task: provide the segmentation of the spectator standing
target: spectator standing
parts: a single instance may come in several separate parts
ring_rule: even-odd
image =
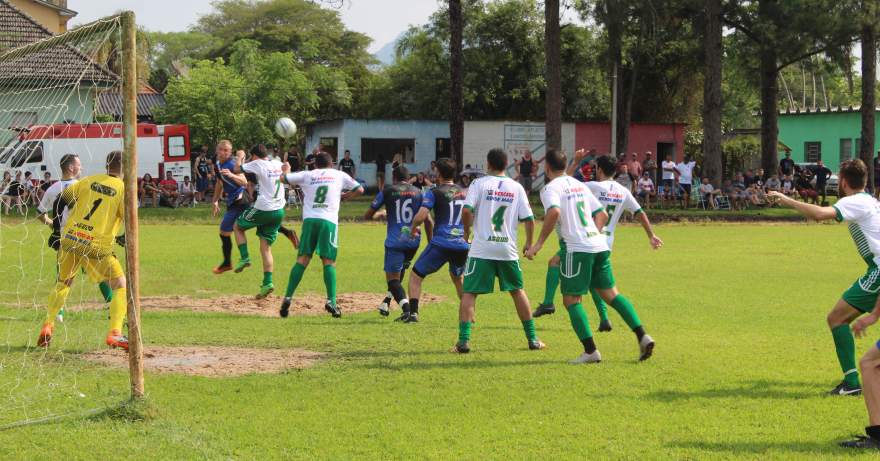
[[[639,162],[637,153],[633,152],[631,155],[630,161],[627,164],[629,173],[631,174],[633,178],[641,178],[643,171],[642,164]]]
[[[623,163],[618,170],[618,172],[615,176],[614,180],[625,188],[633,194],[634,178],[629,172],[627,163],[623,162]]]
[[[386,160],[382,153],[378,153],[375,160],[376,166],[376,176],[378,188],[380,191],[384,189],[385,183],[385,178]]]
[[[831,170],[827,168],[822,160],[818,160],[815,179],[816,179],[816,193],[821,196],[821,206],[825,206],[825,204],[827,197],[826,195],[827,181],[831,176],[832,174]]]
[[[312,152],[306,156],[304,164],[305,164],[305,169],[308,170],[313,170],[314,168],[315,159],[316,155],[320,152],[320,148],[315,148]]]
[[[651,199],[656,195],[654,183],[648,171],[644,171],[642,175],[637,182],[638,198],[641,199],[647,209],[651,209]]]
[[[395,170],[396,170],[403,165],[403,158],[402,154],[398,153],[392,157],[392,162],[391,166],[392,170],[392,176]]]
[[[436,167],[436,161],[431,161],[429,171],[428,169],[427,176],[428,180],[432,183],[436,183],[437,181],[438,173]]]
[[[643,172],[647,172],[650,176],[650,179],[656,183],[658,179],[657,173],[658,169],[657,161],[654,158],[652,152],[648,151],[645,154],[645,159],[642,165],[643,167]]]
[[[690,207],[690,198],[693,181],[693,175],[696,164],[696,162],[692,160],[688,154],[683,161],[676,165],[676,169],[679,175],[679,186],[682,193],[683,205],[686,209]]]
[[[161,197],[165,199],[173,209],[177,205],[177,201],[179,197],[179,189],[177,181],[175,180],[171,171],[167,171],[165,179],[161,180],[159,184],[160,192]]]
[[[0,201],[2,201],[2,205],[0,205],[0,209],[5,208],[7,216],[11,211],[11,209],[14,205],[22,213],[22,196],[24,192],[22,184],[22,175],[21,171],[17,171],[13,179],[7,170],[4,174],[4,178],[3,183],[5,184]]]
[[[582,182],[595,181],[595,159],[597,156],[595,149],[590,149],[587,153],[583,160],[576,164],[576,160],[572,161],[567,171],[567,174]]]
[[[351,178],[355,178],[356,172],[355,162],[351,159],[351,155],[350,150],[346,149],[344,152],[344,158],[340,160],[339,165],[339,169],[350,176]]]
[[[44,178],[40,183],[38,188],[38,192],[40,200],[42,200],[42,198],[45,193],[54,182],[51,177],[51,173],[47,171],[44,174]]]
[[[533,158],[530,150],[525,150],[522,159],[517,160],[516,164],[518,173],[516,180],[522,185],[528,195],[532,192],[533,180],[536,174],[536,163]]]
[[[303,160],[299,152],[295,147],[291,147],[288,151],[286,160],[291,167],[291,172],[297,172],[303,170]]]
[[[414,175],[412,182],[413,186],[423,190],[432,186],[433,184],[431,180],[427,176],[424,172],[419,172],[415,177]]]
[[[786,152],[784,158],[780,160],[779,167],[779,175],[783,177],[788,176],[794,173],[795,162],[791,158],[791,152]]]
[[[674,199],[675,180],[677,172],[676,165],[672,158],[671,154],[667,154],[661,165],[662,169],[661,196],[661,202],[665,200],[667,201]]]
[[[212,173],[212,165],[206,154],[200,152],[195,161],[194,175],[196,179],[194,201],[197,202],[207,200],[207,191],[209,190],[210,182],[209,178]]]

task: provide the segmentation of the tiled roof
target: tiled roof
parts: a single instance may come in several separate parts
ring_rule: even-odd
[[[25,82],[39,80],[39,85],[82,80],[93,83],[110,84],[117,82],[119,78],[111,71],[97,64],[71,46],[58,46],[22,56],[0,61],[0,80],[13,80]],[[54,36],[50,32],[28,15],[16,8],[5,0],[0,0],[0,54]]]
[[[113,115],[115,119],[121,119],[123,111],[122,104],[122,100],[119,92],[109,91],[98,94],[97,114]],[[137,96],[137,114],[138,118],[147,117],[151,118],[155,115],[153,111],[157,108],[166,106],[164,95],[156,93],[139,93]]]

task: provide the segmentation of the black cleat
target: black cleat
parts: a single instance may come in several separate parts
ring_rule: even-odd
[[[536,339],[536,340],[528,342],[528,346],[530,350],[540,350],[545,348],[546,344],[541,341]]]
[[[331,314],[333,318],[340,318],[342,315],[342,313],[338,306],[328,300],[325,304],[325,310]]]
[[[405,311],[403,312],[402,312],[400,316],[393,321],[397,322],[401,322],[405,323],[409,321],[408,320],[411,314],[409,312]]]
[[[454,347],[450,350],[450,352],[460,354],[466,354],[470,352],[469,342],[457,342]]]
[[[535,310],[532,315],[536,318],[541,316],[555,313],[555,306],[552,304],[545,304],[541,303]]]
[[[605,320],[601,320],[598,329],[599,332],[608,332],[612,331],[612,325],[610,321],[611,320],[606,319]]]
[[[872,437],[868,437],[859,435],[853,440],[844,441],[839,443],[839,446],[843,448],[866,449],[880,450],[880,440],[876,439]]]
[[[830,393],[830,395],[835,396],[857,396],[861,395],[862,391],[861,387],[854,387],[849,385],[843,380],[839,385],[834,388]]]
[[[409,313],[407,318],[403,320],[402,321],[402,322],[407,323],[417,323],[419,322],[418,313]]]
[[[284,297],[279,311],[280,317],[285,318],[287,318],[289,314],[289,309],[291,305],[291,298],[286,297]]]

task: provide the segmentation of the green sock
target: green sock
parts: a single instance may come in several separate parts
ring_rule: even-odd
[[[337,288],[336,283],[336,271],[335,266],[331,265],[325,265],[323,271],[325,287],[326,287],[327,295],[328,300],[332,302],[335,306],[337,300],[337,296],[336,291]]]
[[[542,304],[549,305],[553,304],[557,288],[558,288],[560,275],[560,270],[559,266],[550,266],[547,271],[545,285],[545,296]]]
[[[566,307],[568,312],[571,324],[576,334],[581,341],[592,337],[592,333],[590,327],[588,318],[584,309],[581,303],[576,303]]]
[[[247,243],[242,243],[244,244],[239,244],[238,247],[242,261],[243,260],[249,259],[249,255],[248,250]]]
[[[109,302],[112,300],[112,296],[113,292],[108,282],[104,281],[99,283],[99,289],[105,302]]]
[[[268,286],[273,284],[273,273],[271,272],[264,272],[263,275],[263,279],[262,286]]]
[[[607,305],[595,289],[591,289],[590,292],[593,301],[599,315],[601,321],[608,321]]]
[[[304,274],[306,267],[300,263],[296,263],[292,268],[290,272],[289,280],[287,288],[285,297],[290,298],[293,294],[300,283]]]
[[[472,322],[468,321],[459,321],[459,336],[458,343],[467,343],[470,339],[471,334]]]
[[[622,294],[618,294],[611,303],[611,305],[621,316],[627,325],[633,330],[641,326],[641,322],[631,302]]]
[[[832,328],[831,330],[834,341],[839,363],[844,374],[844,381],[851,386],[859,386],[859,377],[856,365],[854,338],[849,324],[845,324]]]
[[[530,319],[528,320],[522,321],[523,328],[528,341],[532,342],[537,340],[535,325],[534,319]]]

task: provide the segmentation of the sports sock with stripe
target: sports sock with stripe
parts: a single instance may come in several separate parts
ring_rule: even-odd
[[[844,376],[843,381],[849,385],[855,387],[859,387],[859,376],[856,363],[854,338],[849,323],[832,328],[831,331],[839,363]]]
[[[553,303],[559,283],[560,273],[560,267],[558,266],[549,266],[547,272],[545,282],[545,295],[542,304],[547,305],[553,304]]]
[[[103,298],[105,302],[110,302],[113,297],[113,292],[108,282],[104,281],[99,283],[99,289]]]
[[[327,293],[327,299],[333,303],[333,305],[336,305],[337,299],[337,283],[336,270],[334,265],[329,265],[324,265],[323,271],[324,281]]]
[[[297,262],[292,268],[290,272],[288,284],[286,291],[285,297],[290,298],[294,293],[296,289],[300,283],[304,274],[306,267],[303,265]]]

